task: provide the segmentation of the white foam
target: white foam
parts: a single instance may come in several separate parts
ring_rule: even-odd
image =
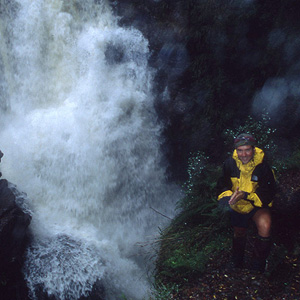
[[[76,4],[82,6],[78,11],[73,1],[44,0],[19,0],[16,11],[6,19],[8,32],[0,31],[10,42],[0,47],[1,55],[5,74],[2,85],[7,94],[6,101],[8,109],[1,109],[0,147],[5,154],[2,165],[2,171],[5,177],[28,195],[28,204],[33,212],[32,230],[35,234],[34,244],[28,252],[25,272],[33,296],[38,285],[42,284],[48,293],[60,299],[76,299],[88,292],[95,281],[101,278],[110,296],[113,291],[123,292],[133,298],[139,299],[149,291],[149,284],[137,253],[141,251],[136,244],[156,235],[158,228],[166,223],[166,219],[154,211],[151,206],[166,215],[172,216],[178,195],[177,188],[165,183],[165,170],[161,167],[160,138],[161,129],[156,120],[151,92],[153,74],[146,64],[149,54],[147,41],[138,30],[119,28],[106,2],[84,1]]]

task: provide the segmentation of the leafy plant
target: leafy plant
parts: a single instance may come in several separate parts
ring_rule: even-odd
[[[218,205],[216,198],[216,183],[221,173],[221,167],[213,164],[209,162],[209,157],[202,152],[198,151],[190,156],[188,163],[188,170],[187,168],[188,177],[187,181],[184,183],[183,188],[186,195],[178,201],[177,206],[181,211],[177,217],[175,223],[178,224],[192,224],[190,226],[202,224],[202,226],[209,226],[219,219],[219,215],[220,211],[217,209]]]
[[[292,154],[292,155],[288,157],[284,160],[282,160],[278,166],[278,168],[280,171],[288,169],[300,169],[300,153],[299,146]]]
[[[227,241],[226,237],[219,235],[221,236],[214,237],[214,239],[209,239],[209,242],[205,243],[205,245],[201,245],[202,243],[191,245],[187,245],[183,243],[177,247],[173,254],[165,263],[166,266],[172,269],[176,272],[176,269],[180,271],[181,276],[189,277],[189,273],[200,273],[205,270],[205,266],[209,260],[212,255],[218,251],[223,249],[224,245]]]
[[[183,199],[179,201],[178,205],[180,208],[187,209],[191,206],[198,205],[200,200],[205,201],[205,199],[211,200],[211,199],[215,198],[215,193],[216,181],[220,173],[220,168],[216,167],[209,163],[209,158],[203,152],[199,151],[193,154],[191,152],[188,162],[188,170],[187,168],[188,177],[187,181],[184,183],[183,187],[186,195]]]
[[[174,294],[177,294],[179,290],[179,288],[178,284],[173,283],[165,284],[161,281],[157,281],[154,286],[153,293],[152,293],[155,300],[161,300],[172,299]],[[152,299],[152,298],[153,297],[149,298]]]

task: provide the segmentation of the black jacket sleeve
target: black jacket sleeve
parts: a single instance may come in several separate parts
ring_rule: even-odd
[[[222,173],[222,176],[218,179],[217,186],[217,195],[219,195],[225,191],[227,190],[231,190],[232,188],[231,176],[232,166],[235,162],[234,161],[231,157],[224,162]]]
[[[269,203],[271,203],[274,199],[276,192],[276,184],[274,175],[272,170],[267,163],[262,163],[261,165],[257,166],[256,171],[258,171],[253,174],[255,177],[255,173],[259,174],[258,179],[258,186],[255,192],[260,199],[263,205],[263,207],[267,207]]]

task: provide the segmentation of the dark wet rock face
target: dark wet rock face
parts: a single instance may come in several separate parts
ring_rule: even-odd
[[[22,197],[23,194],[18,191],[15,186],[11,184],[3,178],[0,182],[0,300],[29,300],[29,291],[22,270],[24,263],[24,254],[27,247],[30,247],[30,232],[28,227],[32,219],[30,213],[26,212],[26,208],[24,208],[24,200]],[[93,286],[92,290],[89,295],[80,297],[79,300],[105,299],[105,292],[102,282],[98,281]],[[43,286],[39,286],[36,291],[36,295],[39,300],[58,300],[54,295],[48,295]]]
[[[31,216],[23,211],[17,204],[15,195],[10,187],[6,179],[1,179],[0,182],[0,256],[0,295],[2,300],[10,299],[27,299],[28,291],[22,273],[23,257],[28,240],[28,227],[31,221]]]
[[[21,208],[17,205],[15,201],[15,197],[13,193],[8,187],[8,182],[5,180],[1,180],[0,183],[0,241],[1,245],[0,252],[0,265],[3,266],[9,264],[14,261],[19,259],[22,257],[26,240],[27,234],[27,229],[31,221],[31,216],[23,212]]]
[[[299,232],[300,220],[299,216],[300,212],[300,189],[299,185],[300,179],[300,174],[299,170],[289,170],[284,173],[279,180],[278,188],[278,192],[275,201],[274,199],[273,216],[273,230],[276,234],[277,242],[284,244],[287,249],[291,252],[296,247],[299,240]]]

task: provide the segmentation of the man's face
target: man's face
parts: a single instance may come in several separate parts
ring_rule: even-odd
[[[240,146],[236,148],[237,153],[238,157],[242,162],[243,164],[247,164],[253,157],[254,153],[254,148],[252,146],[248,145],[243,145],[245,146]]]

